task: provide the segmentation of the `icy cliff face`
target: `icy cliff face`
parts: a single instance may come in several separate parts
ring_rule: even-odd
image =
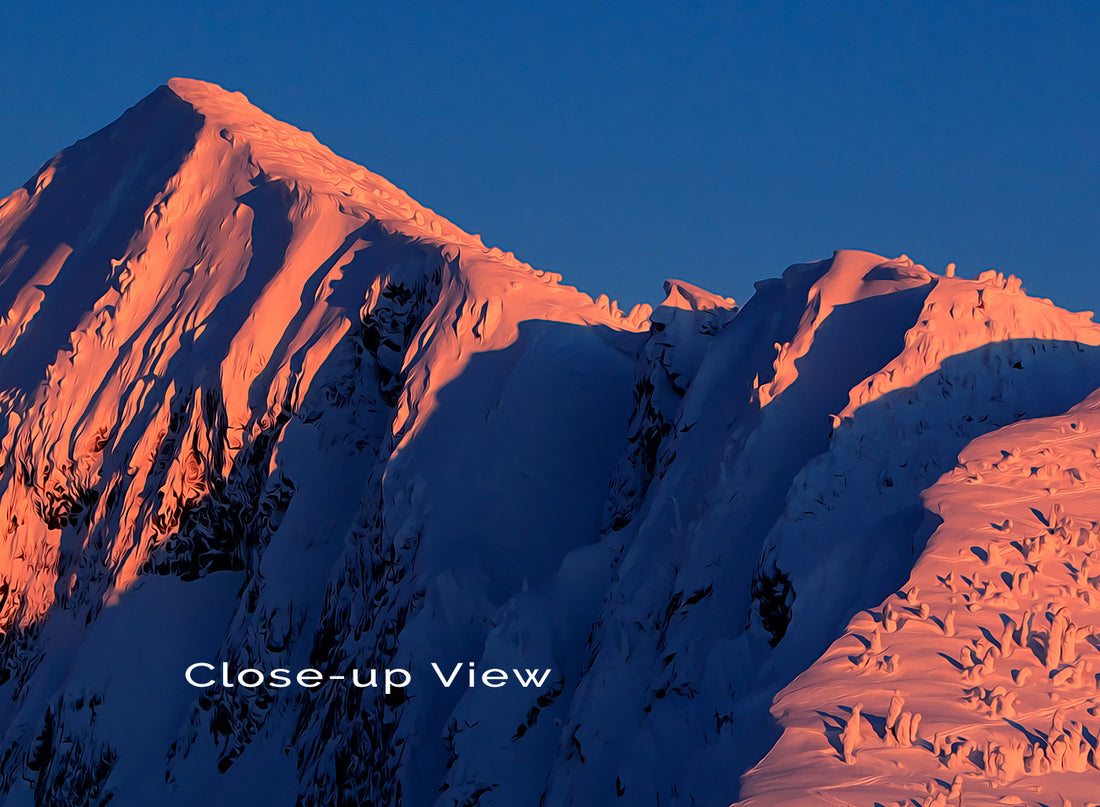
[[[0,792],[9,804],[232,804],[579,805],[728,803],[738,798],[740,776],[767,754],[795,707],[769,714],[772,698],[828,649],[859,609],[876,608],[911,576],[940,562],[923,547],[936,524],[921,491],[970,484],[950,472],[972,439],[1029,418],[1059,415],[1100,387],[1100,330],[1091,319],[1027,297],[1012,277],[942,278],[909,261],[846,251],[761,283],[745,307],[680,281],[668,281],[664,303],[624,313],[481,243],[381,179],[214,85],[174,79],[107,128],[61,153],[0,205],[0,660]],[[231,668],[416,671],[416,684],[389,694],[333,682],[317,688],[188,687],[182,672],[192,661],[228,662]],[[430,663],[553,670],[532,688],[442,687],[430,675]],[[800,745],[787,753],[789,729],[765,765],[802,765]],[[758,768],[748,780],[755,798],[768,799]]]

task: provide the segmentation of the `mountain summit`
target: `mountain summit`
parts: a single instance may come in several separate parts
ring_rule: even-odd
[[[812,803],[825,785],[841,799],[893,797],[917,774],[929,800],[957,773],[968,793],[1086,792],[1096,780],[1085,726],[1092,707],[1089,552],[1087,501],[1098,471],[1087,435],[1100,379],[1100,325],[1024,293],[1019,280],[989,272],[974,280],[934,274],[911,260],[846,250],[763,281],[745,306],[682,281],[668,281],[663,303],[624,314],[464,232],[377,176],[213,84],[175,78],[99,132],[60,153],[0,206],[0,799],[9,804],[574,805],[731,803],[744,790],[750,804]],[[939,696],[1002,706],[1013,688],[1019,729],[926,703]],[[314,669],[326,679],[318,686],[251,685],[234,672]],[[988,656],[999,631],[996,614],[1028,632],[1011,640],[1029,664],[1012,668]],[[899,732],[892,687],[925,715]],[[1080,637],[1052,666],[1053,624]],[[1023,501],[1052,532],[1036,549]],[[992,761],[1028,738],[1028,765]],[[184,670],[209,664],[211,684],[189,685]],[[1064,702],[1057,733],[1047,723],[1053,694]],[[405,670],[412,680],[385,690],[385,672]],[[956,693],[960,644],[968,688]],[[906,749],[889,769],[889,742]]]

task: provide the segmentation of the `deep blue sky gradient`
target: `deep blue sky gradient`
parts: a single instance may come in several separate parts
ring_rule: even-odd
[[[677,276],[745,301],[753,281],[845,246],[911,257],[938,271],[952,259],[967,276],[991,267],[1021,275],[1028,290],[1072,308],[1100,309],[1100,161],[1097,157],[1100,86],[1100,2],[1064,3],[524,3],[520,4],[192,2],[182,5],[109,1],[86,4],[15,0],[0,11],[0,196],[20,185],[55,152],[106,124],[172,75],[202,78],[242,92],[267,112],[311,131],[335,151],[378,172],[460,226],[592,293],[604,291],[624,303],[661,300],[661,279]]]

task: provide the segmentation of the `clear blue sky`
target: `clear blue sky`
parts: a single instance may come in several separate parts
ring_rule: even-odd
[[[1100,163],[1096,133],[1100,132],[1100,3],[533,3],[286,3],[195,0],[169,11],[164,3],[8,1],[0,18],[0,196],[16,188],[56,151],[106,124],[172,75],[202,78],[239,90],[271,114],[312,131],[333,149],[383,175],[462,227],[591,292],[605,291],[625,303],[660,300],[662,278],[678,276],[745,301],[755,280],[845,247],[908,255],[938,271],[952,259],[967,276],[991,267],[1020,275],[1030,291],[1073,308],[1100,309]]]

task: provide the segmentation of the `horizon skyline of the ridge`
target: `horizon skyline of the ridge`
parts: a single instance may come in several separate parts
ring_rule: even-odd
[[[679,277],[744,304],[757,280],[779,275],[787,265],[828,258],[837,249],[860,249],[895,258],[902,253],[938,273],[951,261],[966,278],[990,269],[1021,277],[1028,292],[1074,309],[1100,310],[1100,273],[1094,272],[1097,162],[1086,145],[1097,125],[1095,105],[1086,104],[1096,56],[1085,45],[1100,29],[1096,7],[1072,4],[1047,12],[1034,4],[1008,4],[996,12],[939,5],[919,12],[896,7],[868,12],[803,4],[781,11],[740,8],[584,13],[565,4],[551,10],[513,9],[458,17],[442,5],[419,17],[389,8],[337,19],[337,7],[308,16],[286,9],[263,22],[246,3],[231,10],[200,2],[168,32],[152,9],[112,17],[125,3],[109,3],[98,11],[72,10],[68,29],[40,11],[16,8],[3,43],[7,59],[35,67],[0,90],[0,103],[15,113],[0,140],[0,196],[14,191],[55,153],[104,126],[172,76],[194,77],[242,92],[261,110],[311,132],[333,151],[379,174],[457,225],[594,296],[605,293],[623,307],[660,301],[662,280]],[[123,54],[89,49],[100,31],[134,43]],[[294,68],[272,60],[290,43],[296,44]],[[360,33],[363,50],[336,47]]]

